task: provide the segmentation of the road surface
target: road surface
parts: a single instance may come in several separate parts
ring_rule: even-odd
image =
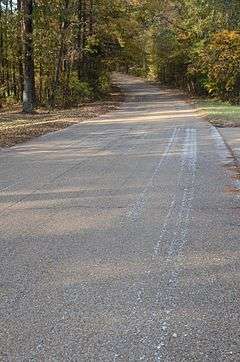
[[[0,361],[240,361],[240,278],[239,195],[228,191],[234,184],[230,155],[217,130],[198,117],[194,109],[175,92],[155,87],[136,78],[116,75],[126,95],[126,100],[118,111],[39,138],[31,142],[0,152],[1,171],[0,250]]]

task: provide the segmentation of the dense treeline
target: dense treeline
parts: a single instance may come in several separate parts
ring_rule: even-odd
[[[143,69],[143,73],[158,79],[163,83],[186,88],[192,93],[213,95],[225,100],[240,102],[240,0],[158,0],[148,1],[138,1],[138,18],[145,30],[145,46],[147,65]]]
[[[37,104],[52,107],[56,105],[67,106],[78,103],[80,99],[100,96],[109,89],[109,71],[116,69],[157,79],[164,83],[187,88],[190,92],[200,94],[210,94],[233,101],[238,102],[240,97],[240,0],[59,0],[47,1],[43,0],[1,0],[0,6],[0,104],[22,101],[25,112],[31,112]]]
[[[206,92],[222,98],[235,101],[239,101],[240,89],[240,36],[238,32],[240,23],[240,2],[236,0],[182,0],[174,1],[169,8],[166,4],[164,11],[166,18],[162,17],[165,22],[165,26],[155,28],[155,35],[153,71],[164,81],[187,87],[191,92],[198,93]]]
[[[127,23],[127,15],[130,4],[123,4],[121,0],[116,1],[108,0],[99,1],[91,0],[20,0],[16,1],[2,0],[0,4],[0,97],[1,103],[12,102],[23,102],[23,109],[27,112],[31,112],[36,104],[48,106],[61,105],[66,106],[78,103],[80,98],[98,96],[108,90],[109,84],[109,71],[112,67],[113,58],[117,56],[121,47],[121,21]]]

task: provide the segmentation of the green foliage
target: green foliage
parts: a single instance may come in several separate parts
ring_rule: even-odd
[[[93,90],[89,84],[88,82],[82,82],[76,77],[72,77],[70,80],[68,87],[69,95],[71,99],[72,99],[74,103],[79,100],[84,100],[92,98],[93,94]]]
[[[207,75],[205,85],[210,94],[219,96],[223,99],[231,100],[237,102],[240,100],[240,66],[239,68],[240,60],[240,34],[235,31],[229,31],[225,30],[225,31],[220,32],[213,35],[209,43],[202,52],[202,58],[203,70]]]
[[[108,92],[110,83],[109,74],[112,70],[118,70],[159,80],[163,83],[183,87],[194,93],[208,93],[226,100],[239,101],[240,78],[239,71],[239,54],[240,4],[239,0],[103,0],[65,0],[35,0],[33,16],[34,30],[33,34],[35,65],[35,78],[38,103],[46,105],[55,97],[57,104],[75,104],[86,98],[100,97]],[[22,73],[21,25],[22,13],[15,8],[9,8],[9,2],[0,0],[0,74],[2,99],[10,97],[21,102],[22,92]]]
[[[125,29],[127,22],[126,12],[128,7],[124,1],[102,0],[101,3],[95,0],[53,0],[49,2],[42,0],[35,0],[33,15],[33,36],[36,92],[39,104],[46,105],[54,103],[58,106],[75,104],[84,99],[98,97],[105,94],[109,89],[109,72],[115,68],[117,59],[127,38],[127,29]],[[24,16],[15,6],[11,10],[9,6],[10,2],[0,1],[0,82],[3,87],[1,98],[13,97],[21,102],[23,81],[22,75],[23,67],[23,54],[21,34],[21,22]]]
[[[58,89],[57,93],[56,94],[56,105],[61,108],[73,106],[77,106],[82,102],[88,101],[94,98],[94,91],[90,84],[88,82],[79,80],[76,74],[72,74],[70,80],[69,78],[68,83],[62,84],[61,85]]]
[[[240,106],[238,105],[233,105],[228,102],[215,99],[202,99],[197,102],[198,107],[206,114],[207,114],[210,120],[214,125],[219,126],[227,126],[232,127],[239,126],[240,124]]]
[[[105,72],[106,73],[103,73],[99,76],[98,81],[98,88],[100,92],[100,93],[105,94],[103,93],[108,93],[110,89],[110,78],[109,73]]]
[[[157,1],[145,1],[145,12],[140,21],[145,24],[146,43],[148,76],[159,80],[163,83],[184,87],[192,93],[204,94],[208,93],[223,99],[234,101],[239,101],[240,78],[240,59],[239,55],[240,51],[239,33],[240,21],[240,2],[234,0],[230,2],[222,0],[184,0],[162,1],[161,3]]]

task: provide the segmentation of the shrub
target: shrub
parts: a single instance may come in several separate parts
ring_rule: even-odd
[[[88,82],[84,81],[79,81],[76,75],[73,75],[65,85],[64,81],[59,88],[56,94],[56,103],[58,107],[63,108],[72,106],[76,106],[83,101],[89,100],[93,98],[94,93],[92,88]]]
[[[110,77],[109,73],[105,72],[101,73],[98,79],[98,84],[99,92],[102,93],[108,93],[110,89]]]
[[[70,79],[69,88],[70,96],[74,102],[74,100],[88,99],[92,97],[93,93],[93,91],[91,87],[88,82],[84,82],[80,81],[76,78],[72,77],[74,78]]]
[[[206,75],[205,86],[210,94],[217,96],[224,100],[229,100],[235,102],[239,102],[240,98],[240,33],[233,31],[224,31],[214,34],[209,43],[202,52],[201,56],[203,71]]]

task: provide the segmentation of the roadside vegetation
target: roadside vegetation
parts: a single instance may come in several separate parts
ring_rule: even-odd
[[[0,108],[5,110],[10,108],[20,110],[27,114],[32,114],[40,109],[51,113],[58,109],[78,107],[86,102],[98,102],[109,94],[111,88],[110,73],[115,70],[146,77],[151,80],[183,89],[195,96],[210,97],[231,104],[240,104],[240,0],[98,0],[0,0]],[[230,109],[230,105],[218,106],[218,102],[208,106],[207,100],[204,107],[219,121],[226,117],[237,125],[238,108],[234,106]]]
[[[207,117],[210,122],[215,126],[220,127],[240,127],[240,105],[233,105],[228,102],[224,102],[220,100],[210,99],[201,99],[196,101],[196,105],[202,114]]]

